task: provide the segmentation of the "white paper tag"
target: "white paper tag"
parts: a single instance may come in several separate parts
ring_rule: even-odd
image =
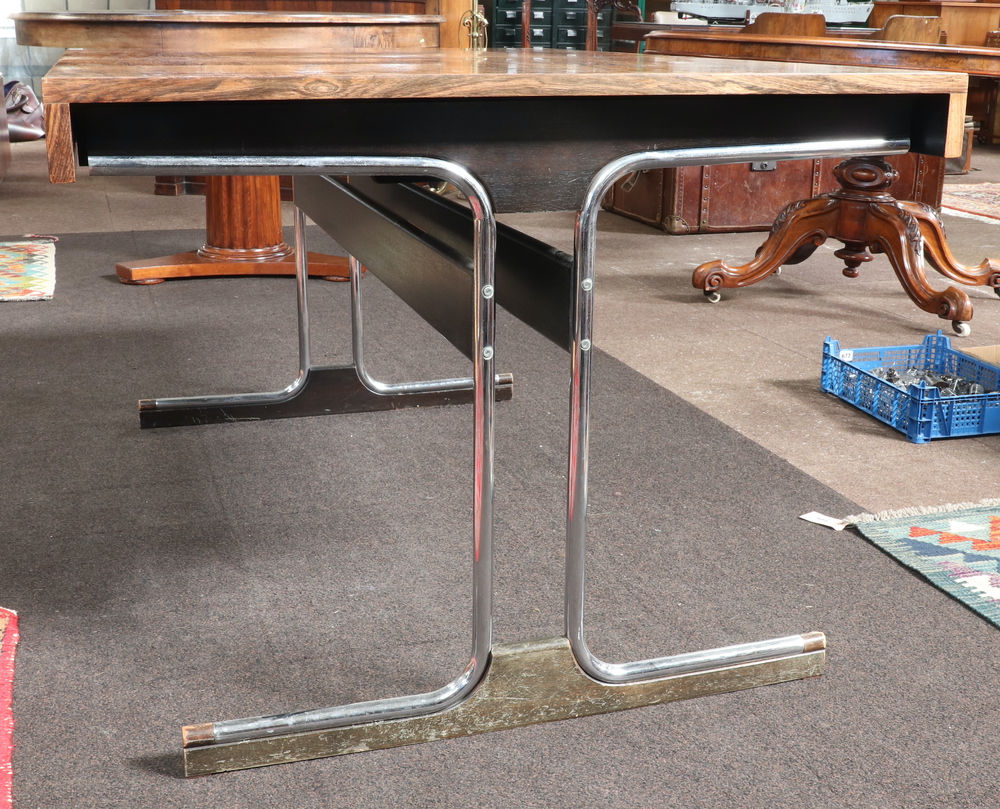
[[[853,359],[853,350],[849,349],[841,349],[839,353],[839,359],[846,362],[851,362]]]
[[[832,528],[837,531],[842,531],[851,524],[844,520],[827,516],[817,512],[811,512],[799,516],[802,519],[820,525]]]

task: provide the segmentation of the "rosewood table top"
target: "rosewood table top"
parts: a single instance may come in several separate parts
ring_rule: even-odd
[[[956,154],[960,151],[968,78],[958,74],[767,62],[743,62],[646,54],[517,49],[477,51],[438,49],[341,53],[289,51],[196,53],[69,50],[42,81],[47,108],[50,177],[65,182],[74,179],[74,142],[83,166],[90,155],[252,154],[296,156],[405,154],[439,156],[476,170],[499,197],[500,210],[575,210],[589,179],[610,160],[639,150],[860,137],[908,138],[916,151]]]
[[[138,53],[102,52],[89,50],[67,53],[43,81],[47,102],[98,102],[204,100],[439,98],[578,95],[583,96],[676,95],[838,94],[965,93],[965,82],[945,74],[933,77],[897,70],[891,74],[862,67],[770,64],[736,65],[706,59],[665,58],[661,55],[521,49],[474,51],[446,49],[403,52],[305,53],[294,51],[223,53]]]

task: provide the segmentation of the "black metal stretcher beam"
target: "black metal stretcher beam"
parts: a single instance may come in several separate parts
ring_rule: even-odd
[[[304,176],[295,178],[295,205],[465,354],[469,356],[470,315],[473,217],[468,208],[413,184],[384,181],[373,177],[352,177],[348,183],[331,177]],[[497,304],[565,350],[570,351],[572,336],[571,315],[573,261],[572,256],[513,228],[498,222],[495,261]]]

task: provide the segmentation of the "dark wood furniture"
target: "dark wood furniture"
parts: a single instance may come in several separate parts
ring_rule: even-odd
[[[938,272],[959,284],[1000,287],[1000,263],[989,258],[976,266],[960,265],[949,249],[936,210],[920,203],[898,201],[888,192],[896,173],[882,160],[854,161],[844,164],[838,174],[842,189],[814,200],[793,202],[777,217],[770,236],[750,263],[735,267],[718,260],[701,266],[694,273],[693,284],[704,291],[711,301],[718,300],[720,289],[748,286],[771,275],[783,265],[801,262],[828,238],[840,239],[846,246],[835,253],[845,261],[844,274],[856,277],[859,267],[872,259],[872,250],[885,253],[909,298],[920,308],[951,322],[958,335],[969,334],[973,308],[967,294],[953,285],[940,293],[929,284],[924,269],[924,258]],[[831,64],[906,67],[927,70],[937,68],[965,72],[966,67],[1000,69],[1000,51],[935,45],[862,40],[782,37],[724,33],[690,34],[674,31],[651,34],[647,39],[647,48],[652,53],[787,62],[814,62]]]
[[[90,12],[20,12],[12,15],[19,44],[46,47],[78,47],[132,50],[183,51],[192,52],[267,49],[323,49],[354,50],[364,48],[404,49],[414,47],[438,47],[441,17],[396,13],[289,13],[242,11],[187,11],[180,13],[169,11],[94,11]]]
[[[475,382],[474,563],[473,655],[462,675],[442,690],[408,698],[402,715],[395,699],[289,715],[191,726],[185,729],[185,772],[194,775],[362,751],[622,709],[821,675],[826,639],[814,633],[610,667],[583,654],[583,603],[594,270],[597,208],[611,182],[646,159],[655,165],[763,152],[825,156],[840,149],[895,151],[909,144],[920,153],[953,154],[960,152],[965,80],[954,74],[731,62],[620,53],[510,50],[481,52],[427,49],[404,52],[199,54],[68,51],[43,82],[50,113],[49,170],[55,182],[71,182],[80,163],[139,173],[150,160],[225,167],[238,160],[304,173],[301,202],[314,220],[326,216],[374,259],[381,255],[383,240],[319,204],[335,198],[395,235],[419,237],[440,199],[427,193],[416,213],[399,219],[404,206],[386,195],[413,195],[408,183],[368,183],[383,202],[372,204],[335,176],[398,175],[432,154],[477,202],[450,208],[462,226],[427,241],[404,261],[383,261],[398,287],[409,286],[431,322],[464,308],[474,325],[453,335],[473,361]],[[496,304],[528,310],[544,300],[525,320],[558,327],[542,331],[571,354],[569,477],[567,518],[566,637],[493,646],[490,633],[492,474],[493,318]],[[579,241],[573,256],[534,245],[546,272],[516,274],[493,277],[489,200],[496,211],[577,210]],[[426,268],[457,257],[458,272],[435,276],[440,292],[424,295]],[[457,249],[471,234],[477,247],[470,269]],[[460,699],[439,710],[434,701],[454,688]],[[292,138],[282,121],[289,116],[301,123]],[[506,231],[498,244],[526,242]],[[195,116],[204,126],[181,126],[185,116]]]
[[[239,12],[225,11],[153,11],[129,12],[20,13],[13,15],[19,44],[38,46],[133,49],[185,52],[296,48],[306,51],[438,47],[443,18],[398,14]],[[293,248],[285,242],[282,228],[280,180],[277,176],[203,177],[206,200],[206,241],[201,248],[180,254],[117,263],[116,274],[123,283],[144,284],[159,283],[166,279],[232,275],[295,275]],[[335,280],[346,280],[349,274],[346,258],[317,253],[309,256],[310,274]],[[294,131],[295,120],[286,123]]]
[[[426,0],[155,0],[156,11],[218,11],[287,14],[311,13],[326,14],[364,13],[369,14],[410,15],[434,14],[433,5]]]

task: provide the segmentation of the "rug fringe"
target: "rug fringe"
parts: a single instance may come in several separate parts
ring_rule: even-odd
[[[982,507],[1000,507],[1000,499],[987,499],[976,502],[949,504],[933,507],[916,507],[907,509],[889,510],[876,513],[865,513],[845,517],[843,521],[854,524],[918,516]]]

